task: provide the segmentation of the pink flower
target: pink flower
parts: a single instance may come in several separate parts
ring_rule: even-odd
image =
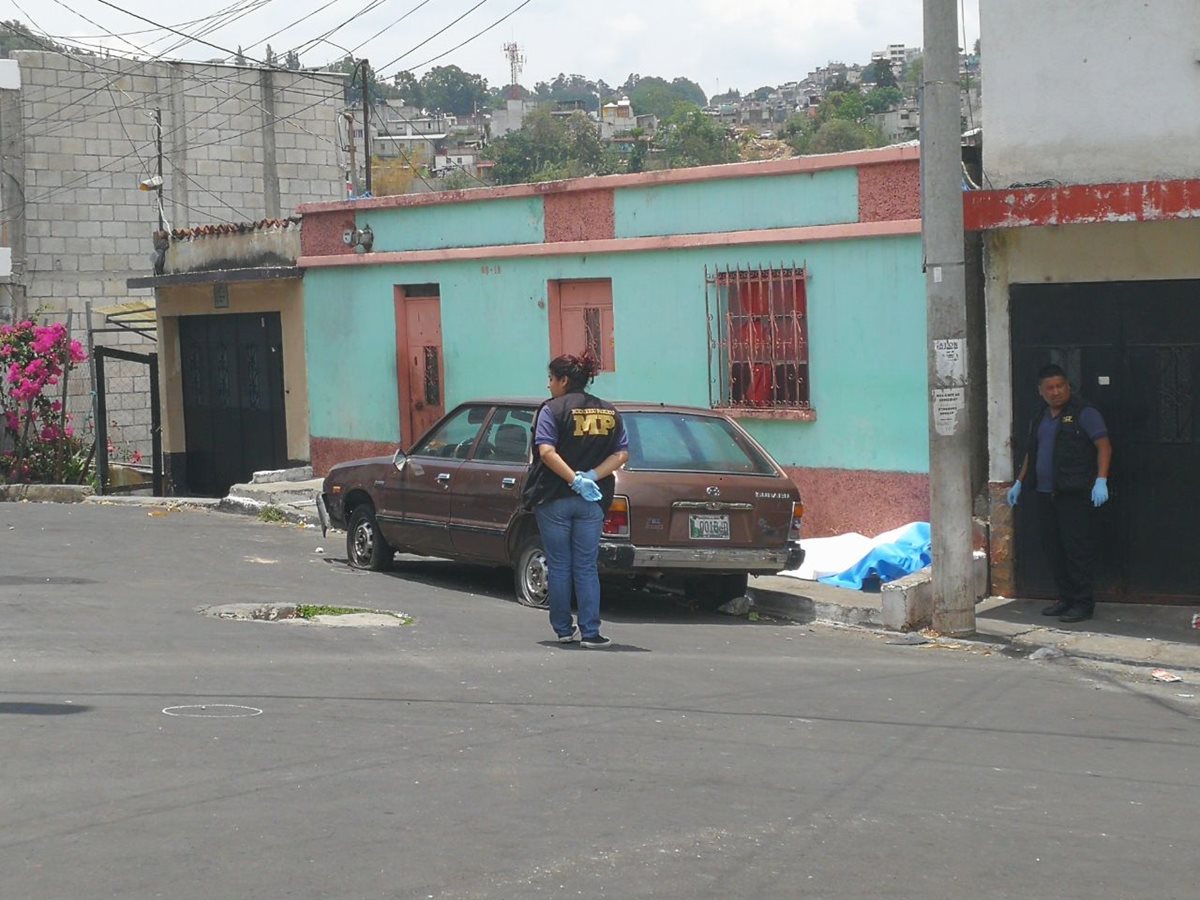
[[[69,425],[64,428],[64,433],[67,438],[72,438],[74,435],[74,429]]]
[[[142,462],[143,457],[142,453],[136,450],[132,453],[131,460],[134,464]]]
[[[41,430],[40,435],[43,441],[55,441],[59,435],[58,429],[52,425],[47,425]]]
[[[62,404],[60,400],[56,400],[51,403],[51,410],[54,412],[60,412],[62,409]]]
[[[72,340],[69,345],[69,354],[72,363],[79,363],[87,360],[87,355],[81,343],[76,340]]]

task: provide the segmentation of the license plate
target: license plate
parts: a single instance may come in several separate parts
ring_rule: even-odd
[[[689,537],[694,540],[730,540],[730,524],[728,515],[691,515],[689,519]]]

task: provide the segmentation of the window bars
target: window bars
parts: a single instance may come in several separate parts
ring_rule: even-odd
[[[790,266],[746,268],[705,268],[710,354],[710,399],[713,407],[743,409],[806,409],[810,407],[806,289],[806,268],[794,264]]]

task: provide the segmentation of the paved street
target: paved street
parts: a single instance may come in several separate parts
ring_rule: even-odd
[[[1200,829],[1200,730],[1186,684],[1141,690],[1099,669],[1013,658],[999,652],[888,645],[880,634],[701,615],[661,599],[623,597],[611,607],[606,630],[618,645],[609,652],[557,647],[543,616],[510,600],[508,575],[425,561],[405,562],[391,576],[351,572],[344,566],[342,537],[207,512],[0,503],[0,868],[4,898],[353,898],[1194,897]],[[222,620],[197,614],[206,605],[250,601],[358,605],[410,613],[411,627],[376,630]],[[163,714],[179,706],[204,706],[205,718]]]

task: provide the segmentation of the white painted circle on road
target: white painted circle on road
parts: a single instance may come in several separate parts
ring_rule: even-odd
[[[263,715],[263,710],[255,707],[227,704],[207,704],[205,705],[193,705],[173,706],[162,709],[162,713],[175,717],[229,718],[248,717]]]

